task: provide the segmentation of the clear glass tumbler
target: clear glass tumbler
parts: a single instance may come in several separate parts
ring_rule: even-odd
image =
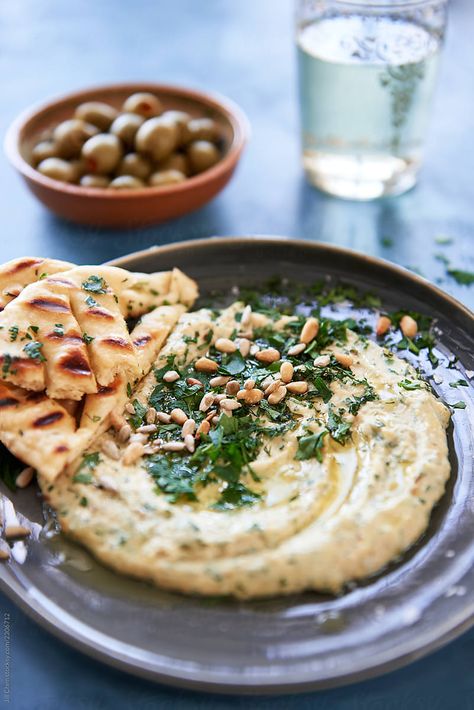
[[[367,200],[390,194],[400,194],[415,184],[422,157],[422,152],[437,74],[446,21],[448,0],[297,0],[296,15],[296,39],[298,55],[299,88],[302,134],[303,165],[309,182],[328,193],[350,199]]]

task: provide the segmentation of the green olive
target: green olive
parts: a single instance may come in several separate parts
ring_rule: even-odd
[[[214,144],[203,140],[199,140],[191,143],[188,147],[187,152],[193,173],[201,173],[214,165],[221,159],[221,154]]]
[[[185,142],[189,142],[201,140],[212,142],[214,142],[219,139],[220,135],[219,129],[217,124],[214,120],[207,118],[194,118],[187,125],[184,134],[183,139]]]
[[[159,161],[168,157],[174,150],[177,144],[179,131],[176,122],[161,117],[148,119],[139,129],[136,135],[135,142],[135,147],[137,152],[142,153],[150,157],[155,161]]]
[[[70,163],[62,159],[54,157],[51,157],[44,160],[38,165],[37,170],[42,174],[52,179],[64,182],[73,182],[77,179],[77,175],[73,165]]]
[[[142,116],[132,113],[122,113],[115,119],[110,128],[110,132],[118,137],[128,148],[132,148],[134,144],[135,136],[139,128],[145,120]]]
[[[53,140],[57,149],[57,153],[60,157],[65,159],[74,158],[79,156],[83,145],[88,139],[98,133],[98,129],[93,125],[78,119],[70,119],[61,123],[54,129],[53,136]]]
[[[118,115],[117,109],[103,102],[95,101],[90,101],[79,105],[75,111],[75,117],[93,125],[98,127],[101,131],[105,131],[109,129],[112,123]]]
[[[160,171],[153,173],[149,179],[149,185],[155,187],[162,187],[166,186],[180,183],[186,180],[186,176],[181,172],[177,170],[171,169],[170,170]]]
[[[178,152],[174,152],[169,157],[162,161],[157,165],[158,171],[177,170],[186,175],[190,175],[190,167],[188,158],[185,154]]]
[[[145,180],[148,178],[152,171],[152,166],[149,160],[137,153],[129,153],[123,157],[116,170],[116,175],[130,175]]]
[[[31,154],[33,163],[36,165],[46,159],[57,156],[57,149],[55,145],[52,141],[42,141],[33,147]]]
[[[182,144],[186,142],[188,134],[187,128],[191,118],[190,114],[183,111],[177,110],[168,110],[163,113],[161,117],[172,121],[176,123],[178,127],[179,134],[178,141],[179,144]]]
[[[113,179],[109,184],[109,188],[118,190],[133,189],[139,189],[145,187],[145,183],[137,177],[129,175],[123,175]]]
[[[105,188],[109,186],[110,180],[106,176],[86,174],[81,177],[80,181],[80,185],[85,187],[98,188]]]
[[[125,101],[122,107],[122,110],[127,113],[135,113],[147,118],[158,116],[162,113],[163,109],[161,102],[155,95],[147,92],[138,92],[128,97]]]
[[[82,156],[86,162],[87,172],[92,173],[105,174],[114,170],[120,161],[122,154],[122,149],[120,141],[115,135],[109,134],[98,134],[89,139],[84,145],[82,149]]]

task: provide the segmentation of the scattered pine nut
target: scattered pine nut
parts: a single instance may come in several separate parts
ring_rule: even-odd
[[[335,358],[339,364],[346,368],[348,368],[352,365],[353,361],[352,357],[348,354],[340,352],[335,352],[334,355]]]
[[[161,411],[156,413],[156,418],[160,423],[164,424],[168,424],[171,422],[171,418],[170,414]]]
[[[231,377],[227,376],[218,376],[211,378],[209,381],[209,385],[214,388],[215,387],[224,386],[229,380],[230,382]]]
[[[197,371],[205,372],[210,373],[216,372],[218,369],[218,363],[206,357],[201,357],[195,362],[194,367]]]
[[[195,420],[190,418],[186,420],[182,427],[181,435],[184,440],[187,435],[193,435],[195,431],[196,427],[196,423]]]
[[[242,326],[247,326],[251,323],[252,310],[250,305],[247,305],[244,309],[242,313],[241,321],[240,321]]]
[[[280,380],[280,375],[281,374],[277,373],[274,375],[270,375],[265,378],[261,383],[260,385],[264,390],[272,383],[276,380]]]
[[[264,315],[259,313],[252,313],[251,318],[251,323],[253,328],[259,328],[264,327],[267,323],[268,322],[268,318]]]
[[[243,400],[246,404],[251,405],[258,404],[264,397],[264,392],[259,389],[254,388],[250,389],[244,389],[240,390],[237,394],[237,399]]]
[[[184,443],[187,450],[191,453],[193,453],[195,449],[195,440],[193,435],[189,434],[184,437]]]
[[[254,379],[247,379],[244,384],[244,389],[249,390],[255,388],[256,383]]]
[[[231,395],[236,395],[240,388],[240,383],[236,380],[230,380],[227,384],[225,390],[226,394]]]
[[[280,387],[281,383],[279,380],[274,380],[265,388],[264,392],[267,397],[277,389]]]
[[[114,460],[120,460],[120,452],[117,446],[114,441],[110,440],[103,440],[101,447],[102,451],[105,455]]]
[[[205,412],[210,408],[214,401],[215,397],[212,393],[208,392],[202,397],[199,407],[199,411],[204,412]]]
[[[306,348],[306,344],[304,343],[298,343],[289,348],[288,352],[288,356],[295,357],[303,353]]]
[[[237,409],[241,407],[241,405],[237,400],[233,399],[224,399],[219,402],[221,408],[225,411],[232,411]]]
[[[310,343],[317,336],[319,329],[319,321],[313,317],[309,317],[306,321],[301,331],[300,337],[300,341],[306,345]]]
[[[170,413],[171,420],[176,423],[180,425],[183,425],[188,418],[186,414],[182,409],[178,408],[174,408]]]
[[[167,383],[171,383],[177,381],[180,377],[179,373],[174,370],[168,370],[163,376],[163,381]]]
[[[152,424],[156,422],[157,416],[156,408],[150,407],[147,411],[145,418],[145,419],[148,424]]]
[[[305,394],[308,390],[308,383],[303,381],[297,381],[295,382],[291,382],[286,385],[288,392],[295,394]]]
[[[314,366],[317,367],[324,367],[330,364],[330,356],[326,354],[325,355],[321,355],[315,358],[313,362]]]
[[[226,399],[226,395],[222,393],[222,394],[215,395],[214,399],[214,403],[217,404],[218,404],[224,399]]]
[[[190,377],[189,376],[186,380],[186,383],[190,386],[194,386],[196,385],[202,388],[204,387],[203,383],[198,379]]]
[[[135,414],[135,408],[133,404],[129,402],[125,406],[125,411],[130,414]]]
[[[157,429],[157,425],[155,424],[148,424],[141,426],[135,430],[137,433],[146,434],[154,433]]]
[[[211,422],[215,416],[218,416],[216,410],[212,410],[207,414],[206,419],[206,421]]]
[[[241,337],[236,341],[241,354],[244,358],[248,356],[250,351],[251,343],[249,339],[245,337]]]
[[[237,344],[228,338],[218,338],[215,343],[215,348],[220,352],[228,354],[235,352],[237,349]]]
[[[388,332],[391,326],[391,320],[387,316],[379,316],[376,326],[376,330],[375,331],[377,336],[381,336]]]
[[[273,348],[266,348],[255,353],[255,356],[258,361],[268,364],[275,362],[280,360],[280,353],[277,349]]]
[[[27,487],[31,482],[35,473],[35,469],[30,466],[25,468],[20,472],[16,478],[15,483],[18,488],[22,489]]]
[[[129,442],[145,444],[146,443],[148,438],[146,434],[140,433],[135,433],[130,436]]]
[[[0,539],[0,560],[3,561],[8,560],[10,557],[10,548],[6,542]]]
[[[128,424],[124,424],[121,428],[118,434],[118,438],[119,442],[124,443],[130,439],[131,433],[131,426]]]
[[[18,524],[11,524],[5,526],[4,531],[4,536],[7,540],[24,538],[29,536],[31,533],[30,529],[25,526]]]
[[[413,338],[417,334],[418,330],[417,322],[409,315],[404,315],[400,321],[400,328],[404,336],[409,338]]]
[[[286,361],[282,363],[280,369],[281,381],[285,383],[291,382],[294,372],[294,367],[290,362]]]
[[[197,430],[196,435],[198,437],[200,437],[209,433],[210,429],[210,425],[209,421],[205,420],[203,420],[200,424]]]
[[[287,389],[285,385],[280,385],[276,390],[269,395],[268,399],[269,405],[274,405],[280,403],[285,397],[287,393]]]
[[[174,452],[178,452],[182,451],[186,448],[184,442],[174,441],[170,441],[172,442],[167,442],[162,445],[161,448],[164,451]]]

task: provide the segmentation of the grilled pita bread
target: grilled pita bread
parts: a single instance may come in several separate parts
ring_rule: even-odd
[[[46,389],[48,396],[57,399],[81,399],[84,394],[97,392],[99,387],[108,386],[120,374],[132,381],[139,376],[139,362],[124,319],[128,315],[141,315],[165,301],[172,304],[181,302],[190,306],[197,294],[197,284],[178,270],[148,275],[136,274],[111,266],[96,267],[80,266],[51,276],[25,287],[18,297],[7,305],[0,315],[0,371],[3,379],[20,387],[40,391]]]
[[[12,300],[17,297],[24,287],[46,276],[70,269],[74,267],[73,263],[52,259],[47,259],[35,257],[24,257],[12,260],[0,266],[0,312]]]

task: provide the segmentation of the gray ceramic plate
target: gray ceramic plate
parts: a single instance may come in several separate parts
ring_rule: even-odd
[[[474,369],[474,318],[467,309],[419,277],[396,266],[343,249],[294,240],[237,237],[181,243],[142,252],[114,262],[135,270],[150,271],[178,266],[197,279],[205,295],[214,289],[229,289],[232,284],[257,285],[275,273],[308,283],[322,276],[345,281],[379,292],[387,309],[411,308],[437,317],[442,361],[456,355],[460,372],[440,366],[437,371],[445,380],[433,388],[447,401],[466,400],[466,410],[454,410],[450,437],[453,474],[446,494],[434,512],[428,532],[411,551],[382,574],[338,598],[310,594],[250,603],[195,599],[169,594],[117,575],[94,562],[86,552],[56,536],[32,542],[25,562],[0,566],[2,589],[29,615],[60,638],[96,658],[127,671],[171,684],[224,692],[285,692],[332,686],[366,678],[406,664],[449,641],[471,625],[474,614],[474,518],[473,429],[469,419],[474,409],[473,388],[451,389],[447,383]],[[19,510],[31,519],[42,522],[41,500],[32,486],[11,496]]]

